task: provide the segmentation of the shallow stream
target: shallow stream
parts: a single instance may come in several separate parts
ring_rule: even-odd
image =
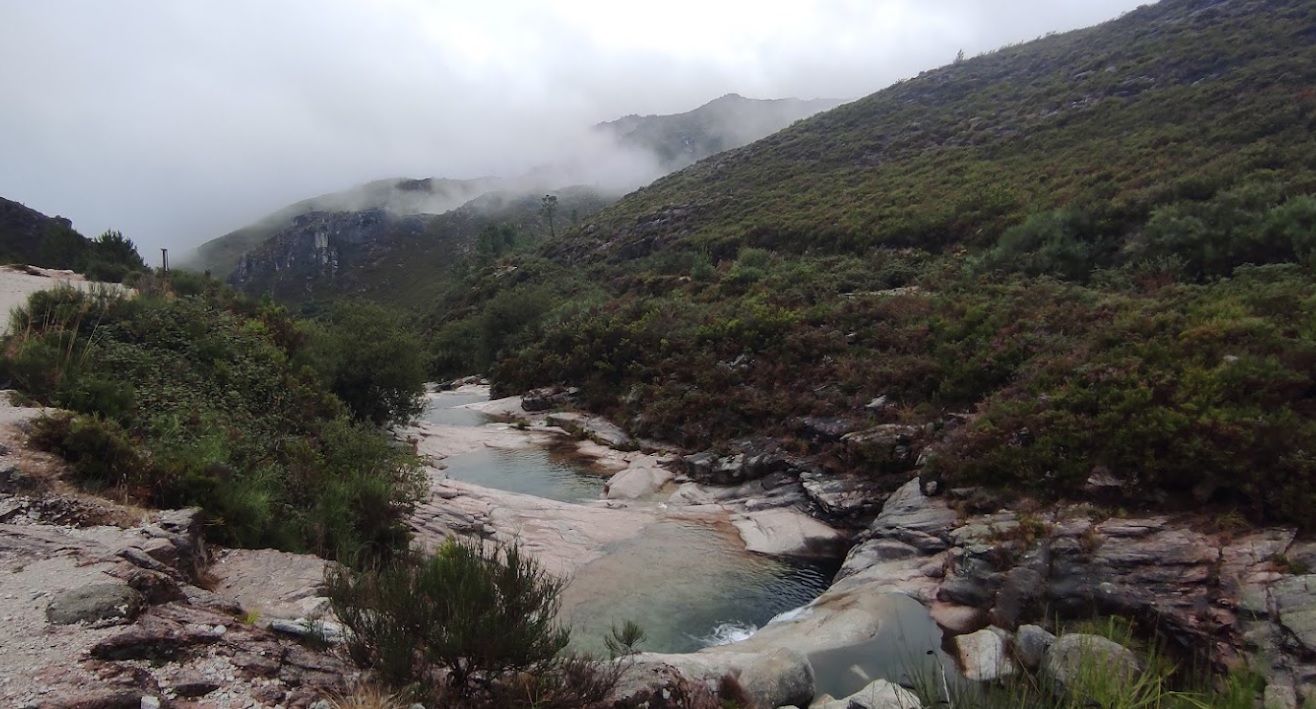
[[[648,638],[641,648],[658,652],[684,652],[742,639],[777,615],[806,604],[827,588],[836,569],[835,564],[790,562],[747,552],[735,530],[728,524],[669,515],[647,527],[640,536],[612,545],[604,556],[583,566],[570,581],[563,598],[563,612],[573,627],[573,645],[583,650],[601,651],[603,638],[610,626],[630,619],[644,627]],[[443,459],[444,473],[454,479],[478,485],[569,502],[585,502],[599,499],[606,479],[581,459],[540,446],[516,449],[487,448]],[[484,400],[482,396],[461,392],[445,392],[433,396],[422,418],[429,423],[454,426],[478,426],[487,422],[485,415],[463,406]]]

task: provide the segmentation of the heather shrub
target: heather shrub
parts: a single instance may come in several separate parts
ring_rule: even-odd
[[[449,540],[430,556],[414,554],[400,557],[389,563],[360,570],[333,567],[326,574],[327,593],[336,616],[352,631],[347,646],[353,660],[372,670],[388,685],[447,707],[586,707],[601,701],[616,683],[617,666],[601,666],[583,658],[564,653],[570,633],[556,621],[563,583],[544,572],[537,562],[515,546],[491,547],[478,540]]]
[[[230,545],[267,546],[339,556],[385,557],[406,546],[405,513],[421,490],[418,460],[371,423],[350,422],[343,399],[328,387],[329,377],[309,365],[307,329],[278,308],[245,301],[215,285],[181,279],[189,296],[175,291],[170,278],[143,279],[138,297],[61,290],[39,292],[14,313],[15,335],[7,341],[0,369],[12,385],[40,402],[76,412],[74,417],[53,417],[38,424],[36,443],[69,459],[78,482],[94,488],[113,487],[134,500],[159,506],[200,505],[208,511],[210,537]],[[406,382],[406,375],[422,381],[418,355],[405,334],[389,329],[393,321],[378,316],[369,328],[360,319],[343,321],[353,333],[334,332],[332,324],[317,331],[333,343],[356,343],[358,351],[332,362],[385,363],[393,369],[370,371],[372,386],[344,392],[369,419],[415,410],[416,385]],[[403,356],[414,354],[409,371]]]

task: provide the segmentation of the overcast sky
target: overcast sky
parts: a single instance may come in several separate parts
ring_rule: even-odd
[[[0,195],[49,214],[63,214],[88,236],[114,226],[136,240],[149,260],[160,246],[182,249],[231,230],[296,200],[382,177],[509,175],[553,159],[585,126],[629,113],[680,113],[731,91],[752,97],[858,97],[951,60],[960,48],[969,54],[1110,19],[1141,4],[1132,0],[653,0],[151,0],[0,0]]]

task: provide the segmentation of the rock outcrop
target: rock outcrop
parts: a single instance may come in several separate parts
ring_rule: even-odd
[[[731,678],[747,693],[757,706],[774,707],[793,704],[808,705],[814,694],[813,670],[805,656],[791,650],[782,648],[760,653],[718,652],[714,651],[686,654],[643,653],[624,659],[625,667],[620,681],[613,694],[613,700],[624,707],[674,707],[682,705],[665,703],[663,699],[690,693],[692,685],[707,695],[716,695],[723,678]]]
[[[325,693],[345,689],[357,672],[337,656],[244,621],[241,605],[196,586],[197,578],[189,569],[193,551],[203,546],[194,532],[177,535],[178,544],[166,552],[156,532],[195,515],[195,510],[159,513],[151,523],[127,529],[106,526],[70,528],[30,521],[17,525],[0,525],[0,559],[8,573],[0,577],[0,611],[8,625],[0,636],[0,655],[6,681],[0,683],[0,702],[8,706],[159,706],[184,697],[216,705],[276,705],[306,707]],[[180,529],[198,530],[197,526],[182,521]]]
[[[1013,659],[1008,652],[1009,635],[998,628],[986,628],[975,632],[955,637],[955,645],[965,678],[976,681],[994,681],[1015,673],[1017,669]]]
[[[758,511],[751,511],[733,518],[732,523],[739,532],[749,551],[775,556],[833,558],[842,550],[847,537],[837,530],[801,512],[787,508],[774,508]]]
[[[1299,698],[1316,694],[1316,622],[1316,577],[1286,574],[1288,556],[1305,553],[1291,529],[1261,529],[1237,536],[1200,530],[1189,517],[1093,518],[1090,508],[1075,505],[1054,507],[1044,518],[1002,510],[989,514],[960,515],[948,503],[948,497],[927,497],[916,478],[894,492],[848,554],[832,588],[822,598],[851,589],[905,593],[923,602],[948,635],[968,635],[994,624],[1010,631],[1043,618],[1044,609],[1068,618],[1114,613],[1132,619],[1195,652],[1204,652],[1221,667],[1232,666],[1246,658],[1274,684],[1294,688]],[[1029,665],[1036,665],[1052,640],[1039,628],[1023,628],[1015,641],[1017,657]],[[981,643],[961,638],[965,655],[986,655]],[[949,497],[967,501],[976,493],[965,490]],[[1068,654],[1063,645],[1055,657]],[[969,637],[989,639],[980,633]]]
[[[198,509],[151,511],[128,507],[71,490],[62,482],[63,462],[28,447],[21,426],[42,410],[0,405],[0,506],[9,511],[0,526],[0,617],[6,624],[0,635],[0,705],[19,707],[136,707],[180,705],[185,700],[204,706],[268,706],[307,707],[326,693],[347,688],[358,672],[336,655],[267,628],[234,599],[201,587],[208,580],[211,558],[229,553],[207,547],[202,537],[203,517]],[[287,569],[305,568],[311,557],[285,556],[263,581],[266,593],[278,596]]]
[[[1057,639],[1047,651],[1041,666],[1041,674],[1062,691],[1071,692],[1084,681],[1084,668],[1098,668],[1104,678],[1112,678],[1125,683],[1134,681],[1141,668],[1137,658],[1132,651],[1108,639],[1099,636],[1086,634],[1066,634]]]
[[[146,602],[142,595],[126,583],[98,583],[65,590],[55,595],[46,608],[46,617],[52,624],[99,623],[118,624],[131,622],[141,611]]]
[[[811,709],[920,709],[922,705],[918,697],[912,692],[889,681],[880,679],[872,682],[858,692],[839,699],[827,699],[810,705]]]

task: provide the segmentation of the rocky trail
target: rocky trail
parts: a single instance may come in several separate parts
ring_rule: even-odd
[[[0,706],[53,708],[310,706],[327,692],[346,690],[356,678],[356,670],[335,654],[304,640],[308,632],[294,620],[317,616],[324,608],[317,591],[324,563],[315,558],[267,551],[225,550],[207,547],[201,536],[203,519],[198,510],[148,511],[70,491],[60,479],[62,462],[26,447],[26,422],[41,414],[41,409],[10,405],[6,395],[0,413],[0,568],[0,622]]]

